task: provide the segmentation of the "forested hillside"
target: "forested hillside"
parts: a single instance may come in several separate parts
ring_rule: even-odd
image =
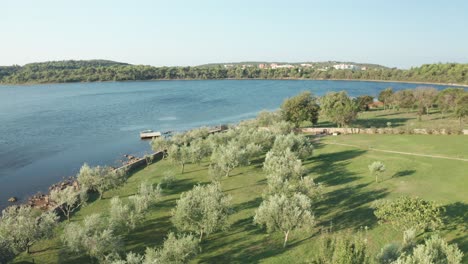
[[[468,84],[468,64],[449,63],[445,64],[428,64],[406,70],[391,68],[376,67],[365,70],[337,70],[332,68],[304,67],[298,66],[291,68],[262,69],[258,67],[244,67],[236,65],[232,67],[216,66],[176,67],[157,67],[141,65],[132,65],[123,63],[101,60],[92,60],[90,61],[64,61],[27,64],[23,66],[8,66],[0,67],[0,83],[7,84],[40,83],[84,82],[107,81],[145,80],[168,79],[224,79],[228,78],[245,79],[251,78],[268,79],[282,79],[286,78],[299,79],[326,79],[373,80],[398,81],[409,81],[439,83],[447,83]]]

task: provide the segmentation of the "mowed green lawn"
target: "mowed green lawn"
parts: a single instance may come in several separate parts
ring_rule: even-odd
[[[423,115],[420,121],[418,119],[417,110],[412,110],[402,109],[398,111],[396,110],[376,110],[378,109],[364,112],[359,112],[357,120],[350,126],[355,126],[368,128],[373,127],[379,128],[383,127],[387,127],[387,123],[390,122],[392,127],[409,128],[413,129],[417,128],[436,129],[451,129],[456,130],[460,129],[460,121],[451,113],[442,113],[437,109],[432,109],[429,115]],[[318,126],[323,127],[336,127],[336,123],[335,125],[324,118],[320,118]],[[466,117],[461,127],[468,130],[468,123]]]
[[[233,224],[229,230],[208,236],[201,245],[202,251],[193,262],[198,263],[302,263],[314,256],[321,229],[329,229],[333,231],[354,230],[364,227],[368,227],[366,234],[371,252],[375,255],[385,243],[401,240],[402,234],[387,226],[378,225],[370,206],[374,200],[382,198],[392,198],[404,195],[415,196],[439,202],[447,210],[446,226],[442,231],[442,235],[451,242],[456,242],[465,254],[468,250],[468,162],[378,152],[369,150],[368,146],[383,149],[466,158],[468,154],[468,136],[402,135],[346,135],[348,136],[327,137],[318,142],[313,156],[303,162],[314,178],[325,186],[325,193],[322,199],[315,204],[316,228],[310,232],[293,232],[290,236],[290,243],[286,249],[282,249],[282,237],[280,233],[269,234],[252,223],[255,210],[262,201],[262,192],[266,185],[265,176],[261,168],[263,160],[259,159],[248,167],[235,169],[231,177],[222,180],[222,186],[225,192],[232,195],[235,213],[231,218]],[[170,221],[171,211],[180,193],[191,189],[194,184],[209,182],[207,163],[200,165],[188,165],[184,174],[177,174],[177,181],[172,190],[166,190],[164,198],[153,208],[143,224],[125,237],[125,251],[143,252],[147,246],[160,246],[167,232],[175,230]],[[114,196],[126,197],[135,193],[140,182],[157,183],[161,180],[163,172],[169,170],[180,171],[179,167],[175,167],[167,161],[161,161],[135,173],[123,187],[105,194],[105,199],[93,202],[73,216],[72,221],[81,221],[83,217],[92,213],[106,213],[109,207],[110,198]],[[63,249],[58,238],[38,244],[33,247],[31,256],[21,255],[16,262],[31,261],[33,257],[36,263],[89,263],[88,258],[68,254]],[[376,184],[374,178],[369,175],[367,165],[376,160],[384,161],[387,169],[380,182]],[[335,142],[359,145],[363,148],[326,144]],[[468,262],[466,255],[464,261]]]

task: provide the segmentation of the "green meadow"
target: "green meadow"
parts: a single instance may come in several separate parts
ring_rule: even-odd
[[[457,243],[463,252],[468,252],[468,162],[464,161],[380,152],[372,149],[379,149],[458,158],[468,158],[468,136],[408,135],[346,135],[334,137],[325,137],[316,141],[314,154],[302,162],[316,182],[324,185],[324,196],[314,204],[314,213],[317,220],[315,228],[309,232],[293,232],[290,236],[290,242],[286,249],[282,247],[282,233],[269,233],[252,223],[255,210],[262,201],[262,193],[266,185],[265,175],[262,170],[263,156],[253,161],[250,166],[234,169],[232,176],[221,180],[222,189],[231,196],[235,212],[231,217],[231,226],[229,230],[210,235],[201,244],[201,253],[191,262],[196,263],[286,263],[308,262],[316,253],[317,243],[323,230],[361,232],[366,236],[371,254],[376,255],[384,244],[402,240],[402,234],[388,226],[378,224],[371,207],[374,200],[385,198],[393,198],[401,196],[414,196],[438,202],[445,208],[446,224],[440,232],[450,243]],[[83,217],[97,212],[107,214],[111,197],[118,196],[124,198],[134,194],[141,182],[159,184],[164,172],[170,170],[177,172],[177,180],[171,189],[165,189],[163,199],[152,207],[143,224],[125,236],[125,250],[141,253],[148,247],[160,246],[169,231],[176,231],[171,222],[171,211],[181,193],[190,190],[194,185],[209,183],[208,160],[199,165],[188,164],[183,175],[179,168],[164,159],[134,173],[123,187],[105,193],[103,200],[95,200],[74,214],[71,221],[82,221]],[[57,237],[32,246],[32,255],[23,254],[16,259],[16,263],[87,263],[91,260],[84,256],[67,253]],[[387,169],[377,184],[366,167],[376,160],[384,162]],[[59,235],[65,223],[61,223],[58,229]],[[356,145],[352,146],[335,145],[336,143]],[[417,238],[422,240],[427,234]],[[463,262],[468,262],[466,254]]]
[[[468,129],[468,122],[463,122],[461,127],[459,120],[450,113],[443,113],[437,109],[432,109],[429,115],[425,114],[421,116],[421,120],[418,119],[417,110],[402,109],[398,111],[392,110],[371,109],[370,111],[359,112],[357,120],[353,121],[353,127],[362,127],[367,128],[374,127],[378,128],[387,127],[389,122],[391,127],[418,129],[422,128],[431,129],[447,129],[458,130],[461,128]],[[336,125],[325,118],[321,118],[318,126],[325,127],[335,127]]]

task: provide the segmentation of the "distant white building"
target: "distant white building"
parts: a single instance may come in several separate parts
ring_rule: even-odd
[[[282,68],[294,68],[294,66],[289,64],[278,65],[278,64],[272,63],[271,65],[270,63],[270,67],[273,69]]]
[[[302,67],[313,67],[313,65],[308,63],[304,63],[300,64]]]
[[[333,69],[334,68],[338,70],[358,70],[362,69],[358,66],[351,64],[335,64],[337,65],[333,65]]]

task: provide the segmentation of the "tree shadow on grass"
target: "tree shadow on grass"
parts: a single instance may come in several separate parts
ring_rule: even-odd
[[[248,209],[255,208],[259,207],[259,206],[263,200],[262,197],[256,197],[255,199],[251,200],[238,204],[234,205],[233,208],[234,211],[237,212]]]
[[[403,170],[398,172],[393,175],[392,174],[392,178],[402,177],[409,176],[415,173],[417,171],[413,170]]]
[[[347,151],[336,152],[332,153],[322,154],[314,158],[313,162],[318,163],[311,171],[321,175],[315,179],[317,183],[318,182],[330,186],[344,184],[351,182],[359,178],[353,173],[348,171],[346,167],[350,162],[347,161],[363,154],[367,151],[364,150],[345,150]]]
[[[387,189],[371,190],[364,190],[370,184],[361,184],[353,186],[347,186],[335,190],[326,194],[324,198],[317,203],[315,211],[318,217],[327,215],[318,226],[326,227],[333,226],[334,231],[351,228],[357,228],[366,226],[370,227],[374,226],[377,222],[370,205],[373,201],[384,198],[388,193]]]
[[[282,243],[282,239],[275,239],[276,235],[263,236],[260,240],[252,241],[245,237],[236,238],[236,239],[224,242],[220,245],[215,241],[211,241],[210,245],[215,245],[217,246],[206,248],[207,252],[214,252],[218,249],[229,249],[225,251],[220,252],[214,255],[201,258],[201,263],[259,263],[261,260],[279,255],[300,245],[305,241],[313,237],[314,235],[306,237],[302,239],[297,239],[291,238],[286,248],[283,248]],[[266,234],[264,230],[251,224],[259,233]]]
[[[162,245],[163,242],[168,233],[173,229],[172,223],[170,220],[172,216],[164,216],[154,219],[149,219],[144,223],[140,225],[135,229],[125,236],[125,243],[127,247],[131,249],[132,252],[139,253],[143,253],[147,247],[153,247]]]
[[[468,252],[468,204],[461,202],[456,202],[451,204],[444,206],[445,212],[445,217],[444,221],[446,224],[444,229],[456,232],[457,238],[453,239],[450,243],[456,243],[462,252]],[[468,260],[468,256],[466,253],[463,259],[464,263]]]
[[[366,128],[374,127],[378,128],[387,127],[387,123],[391,123],[393,128],[394,127],[403,126],[409,120],[414,119],[416,118],[367,118],[363,119],[359,119],[354,122],[354,126],[363,127],[368,127]]]
[[[191,179],[180,179],[182,180],[177,180],[175,183],[174,182],[170,188],[163,188],[165,194],[175,194],[185,192],[191,190],[196,183]]]

